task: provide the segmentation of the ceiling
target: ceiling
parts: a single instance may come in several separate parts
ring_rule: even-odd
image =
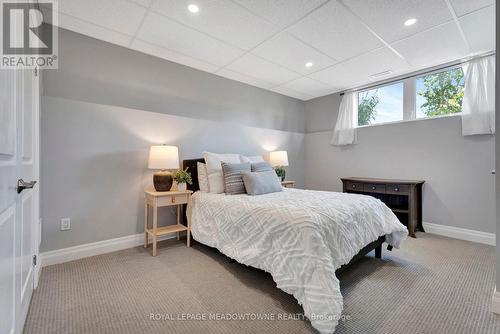
[[[83,34],[231,79],[300,99],[305,100],[470,56],[495,49],[495,0],[255,0],[59,0],[59,26]],[[198,5],[199,12],[194,14],[187,9],[190,4]],[[403,25],[410,17],[418,20],[413,26]],[[385,75],[373,76],[388,71]]]

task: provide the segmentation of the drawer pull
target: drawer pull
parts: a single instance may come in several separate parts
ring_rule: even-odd
[[[394,189],[395,192],[398,192],[399,190],[398,186],[397,188],[396,186]]]
[[[371,188],[372,190],[376,190],[376,186],[372,186]]]
[[[356,185],[354,184],[353,183],[352,188],[356,188]]]
[[[171,202],[174,203],[175,203],[175,196],[172,196],[171,198]]]

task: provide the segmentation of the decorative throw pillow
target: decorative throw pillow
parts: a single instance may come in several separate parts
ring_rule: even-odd
[[[252,163],[264,162],[264,161],[263,157],[259,155],[255,156],[249,156],[239,155],[241,163],[249,162]]]
[[[238,194],[242,194],[246,193],[245,187],[243,181],[241,173],[245,171],[250,172],[251,168],[249,163],[234,164],[223,162],[221,164],[223,173],[224,185],[224,189],[225,193],[233,195]]]
[[[210,193],[224,193],[224,184],[223,180],[221,163],[222,161],[230,163],[240,163],[240,159],[238,154],[219,154],[208,152],[203,152],[203,156],[205,160],[207,171],[208,177],[209,189]]]
[[[198,181],[200,192],[209,192],[209,188],[208,177],[207,173],[206,164],[199,162],[197,164]]]
[[[273,170],[271,166],[268,162],[263,161],[261,162],[252,163],[251,166],[251,172],[258,172],[271,171]]]
[[[246,191],[249,195],[258,195],[276,192],[279,192],[283,190],[280,180],[277,176],[275,172],[273,171],[257,172],[241,172],[245,187]]]

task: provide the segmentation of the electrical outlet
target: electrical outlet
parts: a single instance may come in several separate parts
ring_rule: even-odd
[[[61,218],[61,222],[60,229],[61,231],[70,230],[71,228],[71,223],[70,218],[63,218],[62,220]]]

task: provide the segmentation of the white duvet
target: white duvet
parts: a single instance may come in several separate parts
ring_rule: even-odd
[[[285,189],[281,192],[257,196],[216,194],[196,192],[193,196],[191,228],[194,239],[209,246],[216,248],[229,257],[243,264],[264,270],[270,273],[280,289],[293,295],[303,307],[305,314],[316,329],[322,333],[333,333],[341,315],[343,305],[343,301],[335,271],[341,266],[349,262],[361,249],[385,234],[387,242],[396,248],[407,235],[407,230],[388,207],[379,200],[369,196],[331,192],[290,189]]]

